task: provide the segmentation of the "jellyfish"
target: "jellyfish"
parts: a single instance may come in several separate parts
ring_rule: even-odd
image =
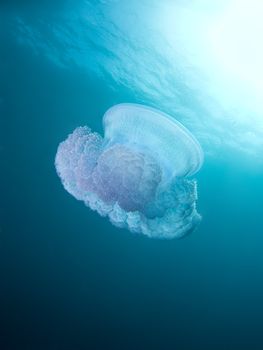
[[[113,225],[153,238],[180,238],[193,231],[200,222],[201,217],[196,208],[197,194],[197,181],[191,178],[201,167],[203,163],[203,152],[199,143],[187,129],[172,117],[156,109],[144,105],[124,103],[113,106],[103,116],[104,138],[99,134],[93,131],[87,126],[77,128],[69,135],[67,139],[59,144],[55,160],[56,171],[62,182],[65,189],[77,199],[83,201],[90,209],[97,211],[102,217],[108,217]]]

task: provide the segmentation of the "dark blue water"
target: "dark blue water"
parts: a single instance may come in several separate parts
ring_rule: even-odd
[[[126,230],[118,229],[69,195],[63,188],[54,168],[54,158],[58,144],[77,126],[88,124],[93,130],[102,132],[101,118],[106,109],[117,103],[126,102],[148,103],[158,107],[158,100],[144,87],[139,89],[137,80],[130,84],[126,78],[134,73],[120,63],[120,69],[112,73],[110,65],[102,72],[102,38],[92,41],[83,49],[90,65],[100,65],[100,69],[89,69],[79,61],[62,57],[67,52],[61,47],[56,48],[64,65],[55,62],[52,55],[21,42],[21,33],[17,26],[18,17],[31,24],[40,35],[36,45],[44,44],[43,37],[54,47],[60,44],[50,36],[49,30],[53,23],[66,17],[76,16],[83,3],[58,1],[47,4],[26,2],[22,5],[14,2],[2,7],[1,59],[0,150],[1,159],[0,254],[1,277],[0,294],[0,350],[157,349],[203,349],[240,349],[259,350],[263,348],[262,324],[263,320],[263,260],[262,237],[263,195],[262,168],[256,159],[247,157],[240,149],[235,151],[205,141],[207,133],[213,136],[212,121],[206,125],[202,119],[202,129],[196,127],[198,114],[185,119],[192,132],[199,136],[206,155],[205,164],[197,176],[199,193],[198,208],[203,217],[202,223],[194,233],[181,240],[158,241],[132,234]],[[190,94],[182,82],[177,83],[175,101],[191,105],[193,110],[200,108],[197,97]],[[90,9],[89,15],[92,19],[97,6],[111,6],[106,2],[85,2]],[[98,36],[98,29],[89,29],[89,38]],[[165,104],[165,97],[163,93],[161,107]],[[118,79],[125,69],[126,76]],[[138,59],[143,59],[138,48]]]

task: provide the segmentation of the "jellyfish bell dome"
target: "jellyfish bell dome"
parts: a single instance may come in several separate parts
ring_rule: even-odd
[[[170,116],[156,109],[143,105],[126,103],[116,105],[111,108],[104,114],[103,121],[105,137],[104,147],[107,148],[117,144],[122,144],[131,149],[137,151],[147,154],[156,160],[163,169],[163,179],[167,181],[174,177],[179,177],[190,176],[196,173],[201,167],[203,163],[203,152],[199,143],[191,133],[181,124]]]

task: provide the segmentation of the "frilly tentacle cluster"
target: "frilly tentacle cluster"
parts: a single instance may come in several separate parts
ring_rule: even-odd
[[[109,147],[105,146],[103,138],[98,134],[93,132],[87,127],[79,127],[63,142],[59,145],[55,161],[57,171],[66,190],[77,199],[83,201],[87,206],[96,211],[102,216],[108,216],[110,220],[115,226],[129,229],[131,232],[140,233],[150,237],[159,238],[168,238],[181,237],[192,231],[200,221],[200,216],[196,210],[197,191],[195,181],[175,176],[168,184],[162,180],[162,170],[158,162],[142,152],[134,151],[124,145],[119,144]]]

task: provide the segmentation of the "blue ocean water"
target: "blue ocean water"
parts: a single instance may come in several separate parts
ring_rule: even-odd
[[[61,1],[47,2],[11,2],[1,5],[0,106],[1,202],[0,243],[1,281],[0,296],[1,309],[0,348],[4,350],[23,349],[56,349],[60,350],[99,349],[262,349],[263,291],[262,225],[263,165],[262,161],[263,131],[260,82],[255,79],[263,74],[260,65],[254,77],[252,68],[258,63],[248,55],[244,63],[240,58],[232,68],[221,64],[224,60],[210,40],[211,25],[224,16],[227,2],[198,0],[186,1],[120,1],[116,0],[86,1]],[[63,188],[55,171],[54,160],[58,144],[79,125],[88,125],[95,131],[102,133],[102,116],[110,106],[123,102],[147,104],[170,114],[185,125],[201,143],[205,154],[205,163],[196,177],[198,184],[198,208],[203,220],[195,232],[181,240],[157,241],[116,228],[69,195]],[[243,74],[247,67],[249,74]]]

